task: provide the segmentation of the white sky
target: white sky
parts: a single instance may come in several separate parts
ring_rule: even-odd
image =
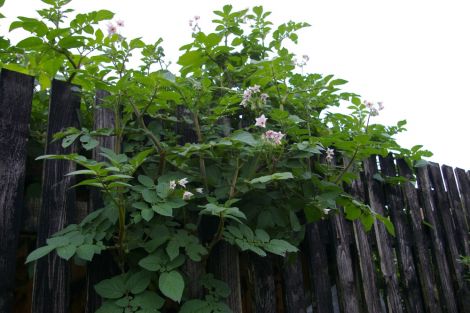
[[[470,90],[470,2],[454,0],[439,1],[431,0],[323,0],[255,1],[243,0],[231,2],[237,10],[261,4],[272,13],[271,20],[276,24],[290,20],[307,22],[313,26],[300,32],[300,44],[293,49],[298,55],[307,54],[311,58],[305,71],[332,74],[350,82],[342,88],[362,95],[364,99],[384,102],[385,108],[376,120],[388,125],[404,118],[408,121],[408,132],[399,137],[399,142],[406,147],[421,143],[435,154],[430,160],[470,170],[470,146],[468,142],[470,118],[470,102],[467,94]],[[116,13],[116,18],[124,20],[126,25],[122,32],[127,37],[142,37],[147,41],[153,41],[162,36],[168,59],[175,63],[179,55],[178,48],[190,41],[189,19],[196,15],[201,16],[202,31],[211,31],[210,20],[214,17],[211,11],[221,9],[229,1],[189,0],[156,1],[146,0],[74,0],[71,5],[81,11],[108,9]],[[43,4],[38,0],[6,0],[5,6],[0,9],[9,19],[0,22],[2,34],[6,32],[6,25],[17,15],[30,16]]]

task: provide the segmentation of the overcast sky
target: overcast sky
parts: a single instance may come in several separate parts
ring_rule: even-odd
[[[426,0],[397,0],[393,1],[371,0],[250,1],[244,0],[231,2],[237,10],[260,4],[272,12],[272,21],[276,24],[290,20],[308,22],[312,26],[300,32],[300,44],[293,49],[298,55],[308,54],[310,59],[305,71],[336,75],[350,82],[343,87],[348,91],[355,92],[367,100],[384,102],[385,108],[376,120],[389,125],[405,118],[408,122],[408,132],[399,137],[399,142],[406,147],[421,143],[435,154],[430,160],[470,170],[469,146],[470,115],[469,101],[470,83],[470,2],[453,0],[440,1]],[[153,41],[160,37],[164,39],[164,46],[169,60],[176,62],[180,46],[191,40],[188,20],[195,15],[201,16],[201,24],[203,31],[213,30],[209,21],[214,18],[212,11],[220,8],[229,1],[187,0],[156,1],[146,0],[73,0],[72,7],[82,10],[108,9],[116,13],[116,18],[124,20],[125,26],[121,33],[129,38],[141,36],[147,41]],[[6,0],[5,6],[0,9],[8,18],[34,15],[34,10],[43,4],[38,0]],[[1,29],[4,34],[9,20],[1,22]]]

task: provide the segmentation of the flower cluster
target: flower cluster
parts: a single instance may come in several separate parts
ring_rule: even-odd
[[[326,155],[325,159],[327,163],[331,163],[333,159],[334,155],[334,149],[328,148],[326,150]]]
[[[189,181],[186,177],[179,180],[172,180],[169,182],[169,186],[170,190],[174,190],[179,185],[184,188],[186,188],[186,184],[190,183],[189,182]],[[191,192],[186,190],[187,191],[184,191],[182,198],[185,200],[189,200],[195,194]],[[196,192],[202,194],[203,192],[203,188],[196,188]]]
[[[281,132],[271,131],[273,130],[267,130],[263,135],[264,138],[269,141],[277,145],[281,144],[281,142],[282,138],[286,135]]]
[[[202,29],[199,26],[198,21],[200,20],[200,16],[197,15],[192,18],[194,19],[190,19],[189,22],[189,27],[191,27],[192,31],[195,32],[198,30],[200,31]]]
[[[370,110],[370,115],[373,116],[377,116],[379,115],[379,111],[383,110],[384,108],[383,102],[378,102],[364,101],[364,105]]]
[[[111,36],[117,33],[118,31],[118,27],[124,27],[124,21],[122,20],[118,20],[115,22],[116,24],[111,23],[111,22],[107,24],[107,31],[109,36]]]
[[[253,101],[257,99],[259,99],[260,102],[263,107],[266,103],[266,102],[269,97],[266,93],[261,93],[260,95],[261,90],[259,85],[255,85],[253,86],[248,88],[244,91],[243,95],[243,99],[241,103],[240,102],[240,106],[247,107],[248,103]]]
[[[299,62],[295,57],[293,61],[294,62],[294,66],[295,65],[302,68],[306,65],[309,60],[309,56],[305,54],[303,56],[302,54],[302,58]]]

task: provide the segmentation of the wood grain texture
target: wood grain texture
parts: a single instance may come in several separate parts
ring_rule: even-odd
[[[326,243],[324,239],[321,235],[322,230],[326,231],[326,225],[325,221],[318,221],[307,225],[305,239],[305,247],[307,254],[307,258],[310,280],[312,285],[313,295],[313,299],[316,306],[315,308],[315,312],[322,313],[333,313],[333,303],[331,291],[331,279],[329,273],[329,266]]]
[[[94,287],[97,283],[118,273],[118,268],[114,261],[112,254],[108,251],[104,251],[99,255],[95,255],[92,261],[87,265],[86,282],[87,293],[85,308],[85,313],[93,313],[101,306],[102,300],[100,296],[95,291]],[[104,128],[114,129],[115,125],[115,115],[113,110],[102,106],[104,100],[109,93],[100,90],[96,92],[94,116],[93,118],[94,124],[93,129],[96,130]],[[99,162],[105,161],[105,157],[101,155],[99,148],[102,147],[114,150],[116,137],[114,136],[97,137],[99,144],[97,148],[93,149],[92,154],[92,158]],[[104,204],[100,190],[93,188],[90,190],[89,213],[97,209],[102,208]]]
[[[284,296],[284,304],[286,313],[306,313],[306,298],[304,282],[304,273],[303,275],[301,256],[299,252],[297,255],[293,255],[291,259],[287,258],[283,258],[282,276]]]
[[[437,217],[440,219],[442,227],[448,259],[448,263],[451,267],[450,269],[452,278],[454,282],[454,287],[457,294],[456,295],[457,302],[461,311],[466,309],[465,303],[470,296],[470,292],[468,289],[468,284],[464,277],[464,269],[463,264],[459,262],[459,259],[463,252],[464,252],[462,246],[458,240],[459,231],[457,229],[458,224],[455,220],[455,209],[451,206],[448,195],[451,195],[445,190],[443,178],[439,164],[431,162],[428,167],[432,185],[435,192],[437,208],[436,209]]]
[[[357,284],[354,273],[354,266],[352,256],[350,230],[347,228],[350,226],[342,214],[336,214],[331,217],[331,221],[333,234],[333,240],[335,247],[335,254],[337,270],[336,281],[337,279],[338,292],[340,305],[343,309],[343,312],[353,313],[357,313],[361,312],[360,305],[360,292],[357,287]]]
[[[430,177],[429,176],[428,167],[419,167],[417,171],[418,187],[422,195],[423,202],[422,205],[424,212],[425,221],[433,227],[428,227],[428,230],[431,236],[431,246],[437,270],[437,273],[440,285],[440,290],[442,298],[442,302],[441,304],[445,311],[449,313],[455,313],[459,312],[455,297],[456,293],[454,291],[450,269],[447,259],[443,234],[441,223],[437,215],[438,208],[434,199]]]
[[[425,313],[420,289],[420,285],[415,264],[413,253],[413,242],[407,216],[404,205],[402,193],[398,185],[385,184],[385,200],[388,205],[390,216],[395,228],[395,238],[398,263],[400,271],[400,283],[402,287],[402,292],[406,307],[408,312],[421,313]],[[385,158],[379,156],[381,171],[384,177],[396,178],[397,174],[393,156],[389,155]]]
[[[254,313],[276,313],[278,308],[276,302],[276,290],[274,277],[275,275],[272,262],[271,257],[261,257],[252,253],[251,252],[250,257],[251,274],[253,278],[255,295],[254,296]]]
[[[382,306],[380,304],[379,290],[377,284],[377,279],[375,271],[375,266],[373,262],[373,251],[367,233],[366,233],[362,224],[358,219],[352,222],[353,226],[355,243],[358,255],[362,281],[362,287],[366,310],[370,313],[379,313],[383,312]],[[365,180],[362,174],[360,177],[353,182],[351,191],[356,198],[360,200],[366,199],[365,188],[363,181]]]
[[[209,259],[209,272],[213,273],[216,278],[226,282],[229,287],[231,292],[226,301],[231,310],[235,313],[242,313],[242,307],[240,273],[239,252],[238,248],[223,241],[217,244],[213,250]]]
[[[29,132],[29,122],[30,118],[34,78],[29,76],[13,72],[3,69],[0,75],[0,312],[11,312],[12,306],[16,264],[16,253],[22,216],[26,157],[26,148]]]
[[[459,190],[462,197],[462,200],[463,210],[467,226],[468,227],[470,228],[470,179],[469,179],[467,174],[464,170],[460,168],[456,168],[455,171],[456,178],[458,183]]]
[[[43,170],[42,203],[39,219],[37,242],[38,247],[44,246],[47,238],[74,221],[75,195],[75,190],[70,188],[75,181],[73,176],[64,176],[69,172],[74,171],[76,167],[74,163],[62,160],[45,160]],[[33,313],[64,313],[69,312],[69,286],[70,266],[54,252],[36,261],[33,285]],[[55,80],[52,82],[46,149],[45,154],[68,154],[76,151],[76,144],[64,149],[61,145],[61,141],[52,142],[52,135],[68,127],[79,127],[78,118],[78,112],[80,103],[79,88],[74,85]]]
[[[374,223],[374,231],[380,259],[380,267],[386,286],[386,296],[388,311],[392,313],[402,313],[403,311],[400,294],[397,271],[393,263],[394,257],[394,253],[390,236],[382,222],[376,220]],[[374,174],[378,173],[376,156],[373,156],[364,161],[364,168],[367,184],[370,205],[373,210],[379,214],[385,216],[384,199],[383,191],[379,181],[374,178]]]
[[[442,312],[436,280],[435,280],[432,268],[432,258],[427,245],[427,238],[423,224],[423,219],[417,191],[414,185],[410,181],[401,184],[404,199],[404,203],[410,216],[411,235],[415,243],[414,248],[415,254],[417,258],[417,263],[416,261],[421,287],[421,291],[423,296],[423,300],[426,312],[435,313],[440,313]],[[398,158],[397,163],[398,170],[400,175],[410,180],[413,178],[413,173],[404,160]]]

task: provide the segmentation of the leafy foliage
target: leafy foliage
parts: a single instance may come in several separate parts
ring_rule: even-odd
[[[115,24],[108,25],[108,35],[99,28],[101,22],[111,20],[114,14],[106,10],[76,14],[66,7],[70,0],[41,0],[47,7],[38,11],[39,18],[21,17],[10,25],[10,30],[22,29],[30,34],[13,47],[6,38],[0,38],[0,46],[6,48],[0,59],[2,67],[35,75],[42,90],[35,106],[42,119],[51,78],[62,78],[79,85],[84,99],[89,99],[99,89],[109,93],[100,106],[113,110],[115,121],[114,129],[90,129],[93,101],[86,101],[82,107],[82,125],[56,134],[53,140],[61,140],[63,148],[80,141],[83,154],[47,155],[38,158],[68,160],[76,163],[82,168],[69,174],[81,177],[77,185],[101,190],[105,206],[90,214],[77,225],[69,225],[28,256],[27,262],[32,262],[55,250],[60,257],[83,263],[106,249],[113,253],[122,273],[96,284],[95,289],[105,302],[98,312],[157,312],[171,301],[181,303],[180,312],[231,312],[224,302],[230,291],[224,283],[207,273],[201,279],[184,276],[184,266],[189,262],[199,262],[204,265],[214,246],[221,241],[262,256],[272,253],[283,256],[297,251],[306,222],[314,222],[331,214],[343,214],[350,220],[359,219],[368,230],[378,218],[393,235],[394,231],[391,221],[348,193],[347,188],[361,170],[361,161],[371,155],[393,153],[421,165],[421,157],[430,155],[418,145],[409,150],[399,146],[392,137],[405,129],[405,120],[391,127],[371,123],[377,111],[357,95],[340,89],[347,81],[328,75],[298,73],[294,56],[286,47],[287,40],[297,44],[298,31],[310,25],[291,21],[276,27],[267,19],[271,13],[258,6],[250,10],[235,11],[230,4],[215,12],[215,31],[207,33],[193,26],[193,41],[183,46],[178,60],[179,72],[173,73],[168,70],[160,40],[149,45],[139,38],[128,39],[119,34]],[[205,242],[199,236],[201,221],[208,216],[217,219],[218,227]],[[189,281],[195,279],[207,290],[203,299],[190,299],[185,291]],[[113,150],[100,146],[100,136],[112,136],[115,142]],[[97,150],[105,160],[101,162],[90,159],[87,150]],[[350,111],[345,114],[330,109],[344,104]],[[39,141],[44,131],[38,128],[34,135]],[[141,58],[139,62],[130,62],[132,56]],[[397,181],[402,178],[386,178]]]

